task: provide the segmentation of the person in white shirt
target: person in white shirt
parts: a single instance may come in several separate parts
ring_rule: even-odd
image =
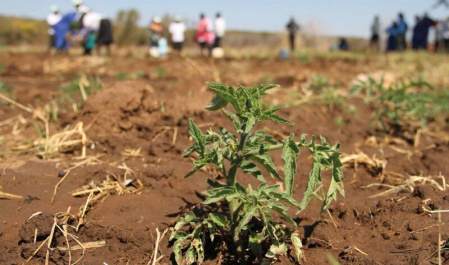
[[[217,12],[215,22],[215,32],[216,34],[214,47],[221,47],[222,38],[224,37],[226,29],[226,22],[219,12],[218,14]]]
[[[113,42],[113,35],[112,26],[110,20],[106,18],[102,15],[98,13],[91,11],[88,7],[84,5],[82,0],[72,0],[72,4],[74,5],[77,10],[81,27],[81,29],[78,35],[79,39],[83,40],[84,47],[85,49],[84,54],[89,55],[91,50],[96,46],[98,54],[102,46],[106,47],[107,54],[110,55],[110,46]]]
[[[55,31],[53,27],[60,21],[62,17],[59,11],[59,9],[56,5],[52,5],[50,8],[51,13],[47,16],[47,23],[49,26],[48,32],[49,36],[49,42],[48,53],[50,53],[52,48],[55,47],[56,47],[55,42]]]
[[[169,27],[169,31],[172,37],[171,38],[172,44],[175,51],[181,52],[183,45],[183,43],[185,38],[184,34],[186,30],[186,26],[185,25],[182,21],[182,19],[179,15],[174,18],[174,22],[171,23]]]

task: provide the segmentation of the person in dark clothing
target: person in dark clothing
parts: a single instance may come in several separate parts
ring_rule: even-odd
[[[408,26],[406,22],[405,23],[404,15],[401,13],[399,13],[398,16],[397,24],[398,28],[398,38],[397,42],[399,52],[400,51],[404,51],[406,48],[406,35],[408,28]]]
[[[343,38],[340,38],[339,46],[339,50],[344,51],[345,51],[349,50],[349,46],[347,41],[346,38],[342,37]]]
[[[380,49],[380,36],[381,26],[379,16],[375,16],[373,23],[371,27],[371,34],[370,45],[372,49],[376,52],[378,52]]]
[[[425,15],[417,24],[414,29],[414,36],[413,38],[415,42],[415,50],[419,50],[422,49],[427,50],[428,46],[428,36],[430,27],[435,26],[437,23],[433,20],[429,18],[427,14],[425,14]]]
[[[417,50],[418,48],[418,42],[419,36],[418,38],[419,30],[419,24],[421,20],[422,19],[418,16],[416,16],[415,19],[415,25],[413,29],[412,42],[412,48],[413,50]]]
[[[295,50],[295,39],[296,35],[300,28],[298,24],[295,21],[292,17],[286,27],[289,33],[289,36],[290,50],[293,51]]]
[[[388,33],[387,48],[387,52],[394,51],[396,51],[398,48],[398,36],[400,32],[398,28],[398,26],[396,22],[393,22],[392,26],[388,27],[386,31]]]

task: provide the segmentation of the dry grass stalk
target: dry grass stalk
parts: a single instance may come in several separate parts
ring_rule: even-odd
[[[157,227],[156,230],[156,235],[157,233],[154,250],[150,258],[150,261],[146,264],[149,265],[157,265],[160,260],[165,256],[163,255],[162,255],[159,257],[157,257],[158,253],[159,245],[162,240],[165,236],[168,231],[168,229],[166,229],[161,233]]]
[[[143,157],[143,154],[141,154],[141,148],[135,149],[127,148],[129,149],[125,149],[121,154],[122,156],[129,157]]]
[[[26,261],[25,264],[32,260],[41,248],[47,245],[45,264],[49,264],[49,259],[51,251],[57,250],[60,251],[67,251],[69,256],[69,265],[74,265],[80,262],[83,257],[84,257],[86,249],[91,248],[105,247],[106,241],[100,241],[88,242],[84,243],[80,242],[76,236],[68,232],[69,222],[79,220],[80,216],[70,214],[70,206],[67,211],[58,213],[54,215],[54,222],[53,222],[50,234],[38,247],[33,253]],[[64,237],[67,247],[62,246],[52,247],[56,229],[60,231]],[[77,250],[82,250],[81,256],[72,264],[72,252]],[[70,246],[70,242],[69,238],[74,241],[78,245]]]
[[[344,165],[354,165],[355,168],[356,166],[360,164],[364,165],[369,169],[375,172],[382,172],[382,176],[384,174],[387,161],[379,159],[374,155],[370,158],[368,155],[361,151],[356,152],[358,153],[352,154],[343,154],[343,158],[342,156],[341,161]]]
[[[440,175],[436,177],[428,176],[406,176],[401,174],[395,173],[395,179],[391,180],[397,185],[384,184],[380,183],[375,183],[367,185],[366,188],[377,186],[385,187],[389,188],[387,190],[369,197],[371,198],[388,195],[396,194],[406,189],[410,190],[410,192],[413,192],[416,186],[419,185],[429,184],[434,187],[444,192],[448,186],[449,187],[446,183],[445,177],[440,174]],[[441,180],[440,184],[437,180]]]
[[[57,192],[57,191],[59,187],[62,183],[68,176],[71,170],[75,169],[82,166],[92,164],[97,164],[102,163],[102,161],[98,159],[105,155],[103,154],[92,157],[88,157],[81,161],[73,164],[70,168],[66,169],[64,172],[65,173],[61,180],[55,185],[54,192],[52,198],[50,199],[50,203],[53,203],[55,199]]]
[[[0,199],[6,199],[10,200],[17,199],[23,199],[23,196],[11,194],[9,193],[7,193],[0,191]]]
[[[72,192],[72,196],[84,196],[88,194],[101,194],[101,193],[113,195],[117,195],[134,194],[139,193],[143,189],[143,185],[141,181],[137,179],[125,179],[121,180],[117,177],[113,175],[109,175],[104,181],[100,183],[96,183],[92,182],[88,185],[85,185],[78,189]]]

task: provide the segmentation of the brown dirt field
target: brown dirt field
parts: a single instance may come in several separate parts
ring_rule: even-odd
[[[16,139],[29,143],[41,137],[30,121],[33,115],[15,106],[0,104],[0,123],[21,114],[25,121],[0,125],[0,145],[0,191],[23,196],[24,199],[0,200],[0,264],[23,264],[51,233],[55,214],[68,218],[66,230],[82,243],[105,240],[105,247],[87,248],[80,264],[147,264],[154,250],[157,228],[162,231],[171,226],[179,213],[199,206],[199,193],[209,188],[204,178],[217,178],[212,172],[202,171],[187,179],[182,176],[192,168],[191,158],[182,158],[183,151],[192,144],[188,134],[188,119],[192,118],[203,129],[231,126],[221,113],[208,112],[204,108],[212,96],[205,85],[205,81],[220,81],[233,85],[250,85],[265,82],[279,83],[282,87],[273,92],[270,105],[292,100],[292,90],[297,89],[314,74],[324,76],[348,89],[351,81],[358,75],[381,71],[387,66],[379,62],[345,59],[316,59],[305,65],[296,60],[283,61],[272,59],[261,60],[227,59],[214,61],[200,58],[175,58],[162,61],[132,58],[84,58],[56,56],[49,58],[39,54],[0,54],[0,61],[5,69],[0,74],[0,81],[12,85],[17,101],[24,105],[40,106],[61,96],[59,88],[67,84],[79,73],[100,76],[103,88],[89,97],[77,114],[70,107],[60,108],[59,119],[50,125],[50,135],[82,121],[87,137],[87,157],[101,155],[96,163],[91,163],[69,170],[82,154],[81,147],[43,159],[34,151],[5,153]],[[346,196],[330,206],[329,212],[320,213],[320,201],[315,201],[297,217],[306,259],[302,264],[331,264],[325,254],[330,253],[342,264],[437,264],[438,234],[438,216],[424,211],[424,206],[434,209],[449,209],[449,194],[428,184],[418,185],[414,191],[406,190],[386,196],[370,197],[386,190],[382,187],[366,187],[372,183],[395,184],[392,172],[406,175],[449,176],[449,141],[422,134],[418,146],[414,146],[416,131],[404,125],[389,133],[399,141],[385,146],[371,144],[365,141],[370,137],[384,139],[388,136],[369,126],[373,106],[364,104],[360,98],[351,98],[347,102],[357,107],[357,114],[349,114],[341,108],[322,105],[289,107],[281,111],[281,115],[294,122],[295,126],[260,124],[261,129],[266,127],[279,135],[295,134],[324,135],[331,144],[341,142],[341,152],[351,154],[358,150],[386,161],[384,173],[361,164],[347,165],[344,169]],[[88,196],[75,197],[70,194],[82,186],[101,182],[108,177],[139,179],[144,186],[137,194],[111,195],[103,198],[89,208],[77,232],[74,217],[85,204]],[[66,239],[62,230],[56,228],[49,257],[50,264],[67,264],[81,257],[82,250],[65,251]],[[300,200],[311,164],[311,158],[304,153],[300,155],[294,198]],[[207,264],[233,264],[231,255],[206,252]],[[164,255],[159,264],[173,264],[167,235],[160,244],[159,256]],[[449,238],[449,214],[441,214],[442,240]],[[31,259],[30,264],[45,264],[46,245]],[[50,202],[54,188],[65,172],[66,177],[59,187],[54,202]],[[431,124],[430,128],[449,134],[449,128]],[[442,252],[442,264],[449,264],[449,249]],[[132,156],[124,155],[125,149],[142,150]],[[340,127],[333,121],[341,116],[346,124]],[[118,81],[117,76],[124,73],[132,80]],[[280,153],[275,153],[274,164],[282,164]],[[284,258],[276,264],[294,264],[290,259]],[[249,177],[241,175],[243,182],[255,183]],[[29,219],[36,212],[42,213]],[[71,245],[77,245],[72,238]]]

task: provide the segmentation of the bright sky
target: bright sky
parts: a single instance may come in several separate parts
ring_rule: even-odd
[[[449,16],[449,9],[442,6],[435,9],[431,8],[437,0],[302,0],[171,0],[84,0],[85,3],[95,11],[104,14],[113,19],[118,10],[123,9],[136,8],[141,14],[140,25],[147,25],[152,16],[167,14],[180,15],[191,20],[197,20],[199,13],[204,12],[208,17],[213,17],[217,11],[221,12],[226,20],[230,29],[265,31],[282,31],[289,18],[293,16],[302,25],[312,31],[324,34],[343,36],[355,36],[368,37],[370,25],[375,14],[380,15],[384,27],[390,24],[399,11],[403,12],[410,26],[413,25],[415,15],[422,15],[426,10],[431,17],[440,19]],[[71,0],[0,0],[0,13],[4,15],[24,16],[36,18],[43,18],[48,14],[50,5],[55,4],[59,6],[62,11],[72,11]]]

